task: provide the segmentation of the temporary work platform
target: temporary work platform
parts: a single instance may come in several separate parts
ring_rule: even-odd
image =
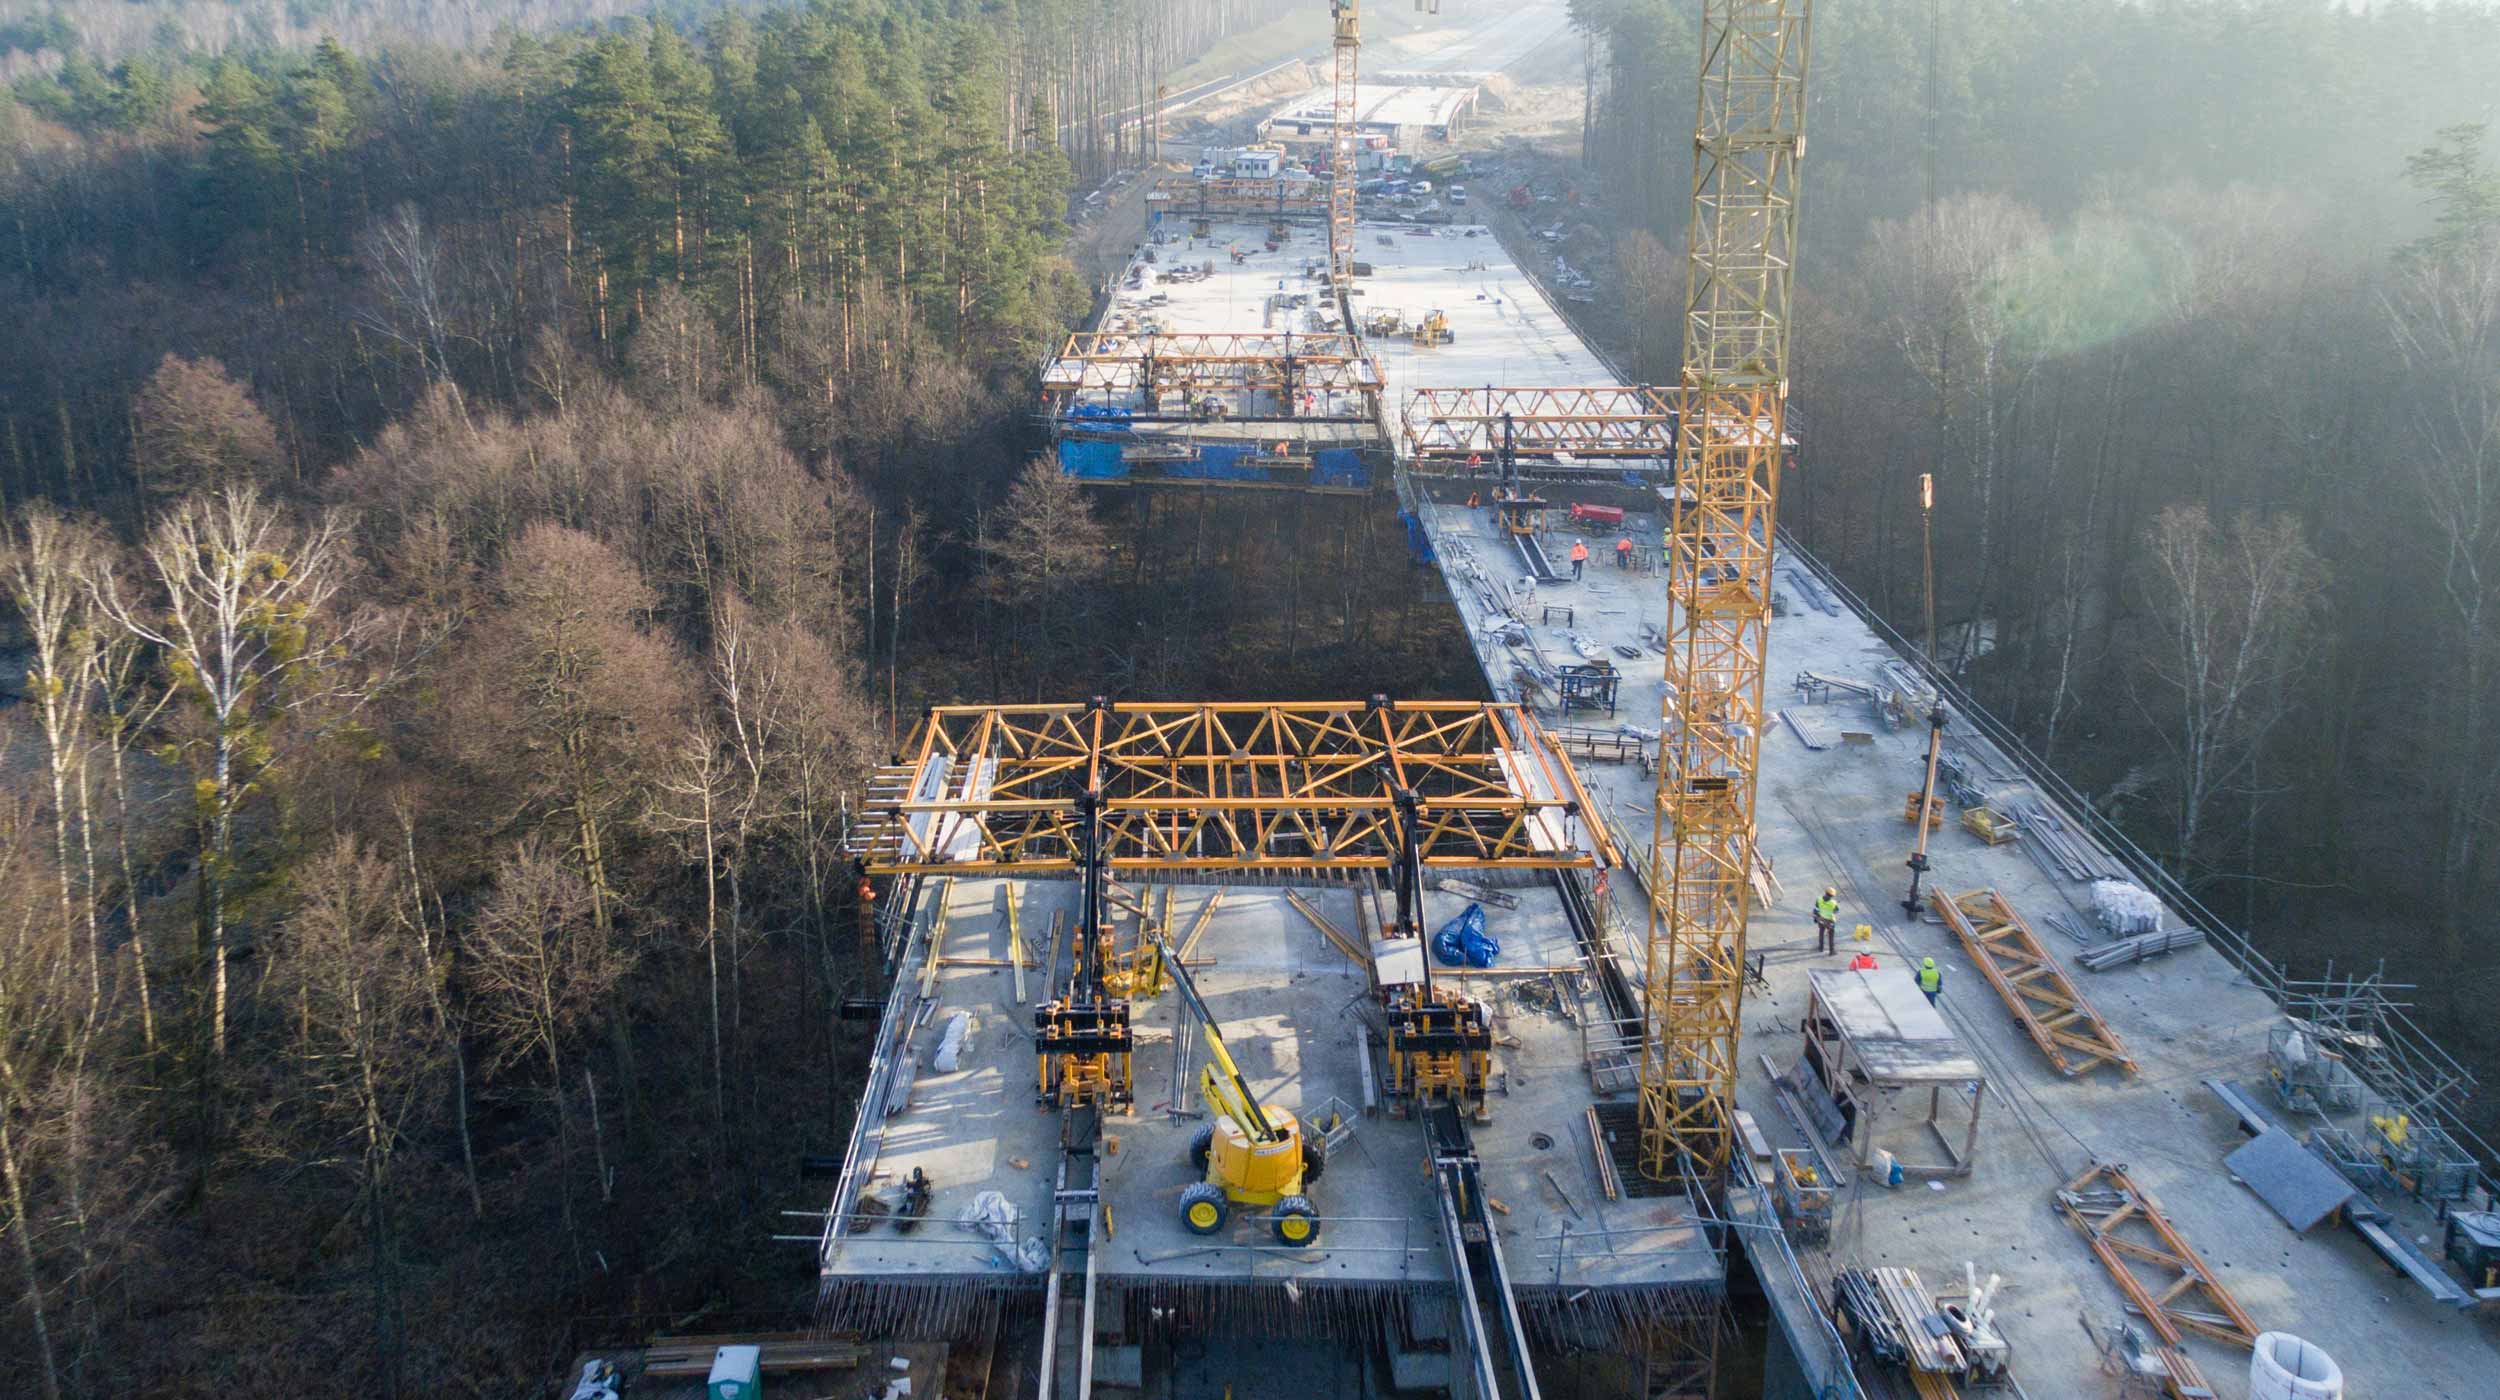
[[[1817,1067],[1834,1099],[1854,1102],[1856,1166],[1868,1168],[1878,1146],[1892,1152],[1905,1176],[1966,1177],[1973,1167],[1986,1080],[1976,1060],[1964,1050],[1957,1036],[1904,969],[1875,971],[1819,971],[1812,974],[1804,1022],[1807,1059]],[[1888,1125],[1888,1102],[1903,1092],[1921,1089],[1929,1094],[1923,1126],[1943,1155],[1940,1159],[1915,1160],[1904,1151],[1907,1143],[1877,1142]],[[1966,1116],[1959,1148],[1946,1133],[1945,1108],[1948,1091]]]

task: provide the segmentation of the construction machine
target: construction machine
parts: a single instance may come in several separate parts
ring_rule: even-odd
[[[1490,1120],[1487,1092],[1491,1081],[1492,1030],[1487,1007],[1461,990],[1434,986],[1424,940],[1421,834],[1425,825],[1419,795],[1390,772],[1382,773],[1391,790],[1398,853],[1391,870],[1396,913],[1383,941],[1375,946],[1386,1027],[1387,1094],[1403,1115],[1444,1103],[1481,1123]]]
[[[1269,1206],[1274,1235],[1284,1246],[1301,1248],[1316,1242],[1322,1223],[1304,1188],[1320,1177],[1325,1165],[1324,1139],[1306,1133],[1293,1114],[1263,1102],[1239,1071],[1213,1015],[1168,941],[1155,939],[1168,978],[1202,1031],[1210,1061],[1200,1068],[1199,1089],[1211,1117],[1192,1139],[1189,1157],[1203,1179],[1182,1192],[1179,1208],[1183,1226],[1196,1235],[1213,1235],[1225,1228],[1232,1205]]]
[[[1436,308],[1420,318],[1414,325],[1413,340],[1418,347],[1429,348],[1448,344],[1453,339],[1446,312]]]

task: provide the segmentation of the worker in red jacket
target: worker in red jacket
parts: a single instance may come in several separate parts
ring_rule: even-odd
[[[1589,551],[1585,540],[1575,541],[1570,552],[1570,559],[1572,566],[1572,577],[1576,582],[1582,578],[1584,568],[1589,556]]]

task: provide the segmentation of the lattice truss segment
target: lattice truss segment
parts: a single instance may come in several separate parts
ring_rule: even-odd
[[[2072,1078],[2106,1063],[2134,1075],[2139,1069],[2121,1040],[2073,984],[2019,913],[1993,888],[1949,896],[1940,890],[1931,891],[1930,900],[2018,1021],[2058,1072]]]
[[[1674,502],[1665,537],[1669,615],[1643,1037],[1641,1165],[1652,1179],[1673,1179],[1686,1168],[1714,1183],[1725,1171],[1732,1139],[1753,827],[1776,504],[1785,433],[1790,291],[1811,0],[1705,0]]]
[[[1341,291],[1350,285],[1353,271],[1356,210],[1357,80],[1360,41],[1358,0],[1332,0],[1334,67],[1334,94],[1329,196],[1330,262],[1332,285]]]
[[[1341,333],[1197,333],[1149,334],[1083,332],[1072,334],[1042,369],[1041,386],[1047,394],[1072,394],[1086,391],[1133,392],[1150,387],[1157,393],[1244,389],[1378,392],[1382,380],[1377,360],[1364,352],[1355,337]]]
[[[2202,1257],[2164,1215],[2157,1200],[2135,1183],[2121,1163],[2097,1162],[2056,1192],[2057,1209],[2081,1232],[2123,1294],[2168,1345],[2179,1346],[2187,1329],[2242,1348],[2253,1347],[2261,1331]]]
[[[1412,790],[1419,802],[1419,842],[1425,866],[1554,868],[1612,865],[1616,858],[1576,771],[1530,712],[1510,704],[1374,701],[1260,704],[1085,704],[941,707],[929,713],[896,763],[875,774],[854,833],[853,852],[872,873],[932,872],[1036,874],[1077,868],[1080,798],[1091,788],[1104,796],[1104,859],[1109,870],[1386,870],[1399,847],[1393,814],[1398,789]]]
[[[1532,388],[1419,388],[1408,393],[1402,413],[1402,439],[1407,456],[1422,458],[1492,457],[1501,450],[1505,417],[1509,419],[1513,452],[1520,456],[1634,457],[1667,459],[1675,454],[1674,409],[1666,390],[1643,386],[1607,386]]]

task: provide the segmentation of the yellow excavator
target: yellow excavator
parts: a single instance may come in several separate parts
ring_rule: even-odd
[[[1190,1160],[1203,1179],[1182,1192],[1179,1208],[1182,1225],[1195,1235],[1214,1235],[1225,1227],[1233,1205],[1268,1206],[1275,1238],[1288,1247],[1307,1247],[1318,1239],[1322,1221],[1304,1189],[1320,1177],[1325,1167],[1325,1139],[1307,1135],[1291,1113],[1262,1103],[1241,1074],[1210,1011],[1171,946],[1161,938],[1155,940],[1170,981],[1202,1030],[1211,1061],[1200,1068],[1199,1089],[1211,1117],[1191,1140]]]

